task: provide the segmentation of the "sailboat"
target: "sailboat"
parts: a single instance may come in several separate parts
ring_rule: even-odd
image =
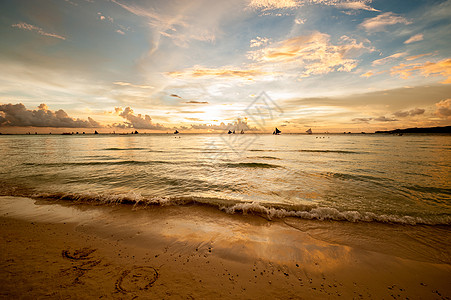
[[[178,134],[179,133],[177,129],[176,131],[175,129],[174,134]]]
[[[232,131],[230,130],[229,129],[228,134],[232,134]]]
[[[282,132],[277,128],[274,129],[276,130],[272,133],[275,135],[278,135]]]
[[[312,131],[310,127],[306,132],[308,134],[312,134]]]
[[[241,130],[240,134],[244,134],[244,130]]]

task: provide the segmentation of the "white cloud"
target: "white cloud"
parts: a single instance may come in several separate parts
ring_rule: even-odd
[[[294,8],[298,7],[302,5],[300,1],[292,0],[251,0],[248,6],[252,8],[259,9],[267,10],[268,9],[279,9]]]
[[[298,18],[294,20],[295,23],[299,25],[304,24],[305,24],[306,20],[307,19]]]
[[[404,24],[407,25],[412,23],[413,22],[409,21],[403,17],[402,17],[391,12],[387,12],[377,16],[377,17],[366,19],[359,25],[362,27],[367,31],[370,32],[378,32],[385,31],[386,27],[390,25],[400,24]]]
[[[256,37],[256,38],[251,40],[250,43],[250,48],[255,47],[266,46],[264,45],[268,44],[269,40],[268,38]]]
[[[116,81],[118,82],[113,82],[113,84],[121,86],[127,86],[135,88],[148,89],[154,89],[154,87],[153,86],[145,85],[139,85],[126,82]]]
[[[251,0],[248,6],[255,9],[265,10],[286,9],[294,9],[304,5],[315,5],[334,6],[341,9],[356,10],[378,11],[380,10],[375,9],[368,5],[372,0],[312,0]]]
[[[34,31],[40,34],[41,35],[55,38],[63,40],[66,40],[66,37],[52,33],[45,32],[43,29],[33,25],[27,23],[21,22],[10,26],[21,29],[30,31]]]
[[[422,41],[423,39],[423,34],[419,34],[415,35],[411,37],[403,43],[405,44],[409,44],[415,42]]]
[[[378,12],[381,11],[376,9],[372,7],[371,7],[366,3],[370,2],[369,3],[372,1],[345,1],[341,2],[337,2],[336,6],[340,8],[354,10],[359,10],[374,11]]]
[[[372,64],[373,66],[386,64],[388,62],[400,57],[407,55],[407,52],[399,52],[401,53],[396,53],[387,57],[373,61]]]

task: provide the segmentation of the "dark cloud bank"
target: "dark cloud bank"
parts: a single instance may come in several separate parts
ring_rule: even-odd
[[[103,127],[97,122],[89,117],[88,120],[84,120],[72,118],[62,109],[54,111],[48,109],[47,105],[43,104],[39,105],[37,110],[29,110],[21,103],[17,104],[0,104],[0,126],[11,126],[24,127],[28,126],[35,127],[44,127],[67,128],[98,128]]]

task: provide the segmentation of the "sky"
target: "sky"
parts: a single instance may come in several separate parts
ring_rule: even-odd
[[[118,132],[171,132],[176,129],[182,132],[223,132],[230,129],[258,132],[271,132],[276,126],[284,133],[302,133],[311,128],[313,132],[370,132],[400,128],[443,126],[451,125],[451,1],[385,0],[232,0],[225,1],[199,0],[182,1],[107,0],[2,0],[0,5],[0,132],[8,133],[81,131]]]

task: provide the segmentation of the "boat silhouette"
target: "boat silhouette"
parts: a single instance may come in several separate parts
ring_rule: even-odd
[[[278,135],[282,133],[281,132],[278,128],[275,128],[275,131],[273,133],[274,135]]]

